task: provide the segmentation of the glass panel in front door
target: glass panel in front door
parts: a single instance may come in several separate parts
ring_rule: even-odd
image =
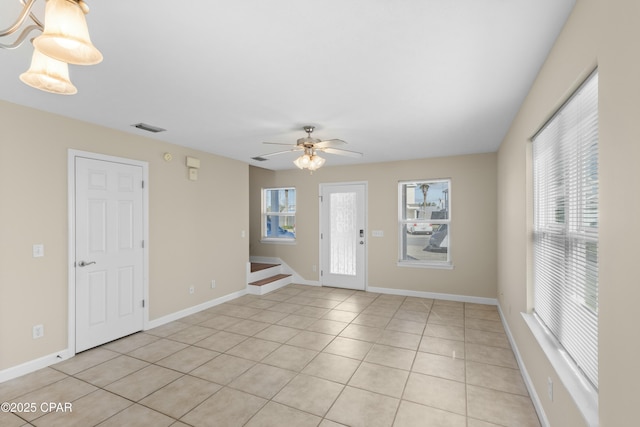
[[[335,274],[355,276],[356,274],[357,258],[356,254],[358,233],[357,214],[357,193],[353,192],[346,193],[330,193],[330,200],[330,273]]]

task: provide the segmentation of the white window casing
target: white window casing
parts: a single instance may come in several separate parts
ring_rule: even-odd
[[[424,180],[402,181],[398,183],[398,222],[399,252],[398,265],[405,267],[452,268],[451,253],[451,179],[426,179]]]
[[[583,375],[597,392],[598,386],[598,220],[598,75],[596,70],[533,138],[534,225],[533,230],[533,271],[534,315],[555,338],[574,364],[579,375]]]
[[[261,241],[264,243],[295,243],[296,237],[296,189],[292,187],[284,187],[280,188],[266,188],[262,189],[261,217]]]

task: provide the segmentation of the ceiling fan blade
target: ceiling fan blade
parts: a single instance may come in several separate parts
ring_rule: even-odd
[[[328,147],[326,148],[319,148],[318,151],[321,151],[326,153],[340,155],[357,158],[361,158],[363,155],[363,153],[352,151]]]
[[[348,144],[344,141],[339,139],[332,139],[330,140],[324,140],[314,144],[315,148],[324,148],[342,145]]]
[[[277,145],[290,146],[294,146],[294,144],[286,143],[269,142],[263,142],[263,144]]]
[[[301,149],[297,148],[293,148],[289,150],[280,151],[271,153],[263,154],[259,156],[256,157],[259,157],[265,158],[268,157],[278,155],[291,152],[299,151]]]

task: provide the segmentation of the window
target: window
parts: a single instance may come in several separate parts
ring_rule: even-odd
[[[263,189],[262,198],[262,241],[285,242],[291,242],[295,241],[296,233],[295,229],[296,201],[296,192],[295,188],[273,188],[269,189]]]
[[[533,259],[534,311],[538,318],[557,340],[579,369],[597,390],[598,386],[598,105],[598,76],[595,72],[562,107],[533,139],[534,228]]]
[[[451,182],[447,179],[403,182],[399,182],[399,227],[400,245],[399,265],[406,265],[436,267],[450,267],[450,236],[451,232],[450,193]]]

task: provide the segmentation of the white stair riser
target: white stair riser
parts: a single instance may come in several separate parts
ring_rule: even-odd
[[[249,283],[254,282],[283,273],[280,265],[273,267],[269,268],[250,273],[247,282]]]
[[[288,276],[264,285],[260,286],[248,285],[247,290],[249,294],[258,295],[263,295],[283,287],[291,283],[292,283],[292,276]]]

